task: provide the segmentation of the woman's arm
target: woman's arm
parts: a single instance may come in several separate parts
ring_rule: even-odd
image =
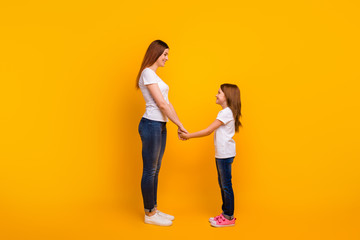
[[[181,139],[180,133],[183,132],[188,133],[188,131],[183,127],[178,127],[178,138],[181,140],[187,140],[182,138]],[[169,102],[170,107],[173,112],[177,118],[178,119],[179,119],[177,114],[172,104]]]
[[[191,133],[180,133],[180,137],[185,138],[183,139],[197,138],[207,136],[209,135],[223,124],[220,120],[216,119],[213,123],[210,124],[207,128],[197,132]]]
[[[159,84],[148,84],[150,85],[146,85],[151,95],[154,99],[157,105],[163,114],[165,114],[172,122],[178,126],[181,131],[186,132],[187,132],[180,121],[175,111],[175,110],[171,104],[171,103],[168,104],[161,93],[160,89],[158,85]]]
[[[172,104],[169,102],[169,105],[170,109],[172,112],[176,120],[180,122],[179,118]]]

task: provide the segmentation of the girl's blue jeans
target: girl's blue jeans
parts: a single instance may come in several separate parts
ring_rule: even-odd
[[[229,219],[233,218],[234,210],[234,196],[231,178],[232,180],[231,168],[234,158],[235,157],[230,157],[232,158],[228,158],[222,159],[216,158],[216,164],[218,175],[218,180],[221,191],[222,200],[223,204],[222,205],[223,215]]]

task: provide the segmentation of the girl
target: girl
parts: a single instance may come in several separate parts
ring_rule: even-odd
[[[158,67],[164,67],[168,58],[169,48],[167,44],[160,40],[155,40],[150,45],[147,50],[138,74],[136,82],[136,87],[141,90],[146,103],[146,110],[139,124],[138,130],[141,138],[142,144],[143,171],[141,183],[141,187],[143,199],[145,215],[145,223],[163,226],[168,226],[172,225],[172,221],[175,217],[157,210],[157,196],[158,176],[161,165],[162,158],[165,150],[167,133],[166,124],[169,119],[178,126],[178,132],[187,132],[180,121],[176,113],[174,108],[168,99],[169,86],[156,74]]]
[[[231,179],[231,166],[236,153],[235,142],[232,138],[241,125],[239,119],[241,115],[241,110],[240,91],[237,85],[229,84],[222,84],[216,96],[216,104],[220,105],[222,109],[218,114],[216,119],[210,126],[203,130],[192,133],[180,133],[180,135],[183,139],[187,139],[208,136],[215,130],[214,139],[216,164],[218,175],[218,181],[220,186],[222,199],[222,213],[215,217],[208,219],[212,226],[217,227],[221,227],[234,226],[236,218],[233,217],[234,209],[234,197]]]

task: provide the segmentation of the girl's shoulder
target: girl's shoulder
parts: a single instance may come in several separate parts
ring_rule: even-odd
[[[225,108],[220,111],[219,112],[217,118],[218,119],[224,123],[226,124],[227,123],[233,120],[234,120],[233,114],[230,108],[228,107]]]
[[[226,114],[231,113],[232,115],[232,112],[230,108],[228,107],[225,108],[219,111],[219,113]]]

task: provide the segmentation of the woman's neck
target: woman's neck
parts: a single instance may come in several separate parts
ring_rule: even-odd
[[[153,64],[152,66],[148,67],[149,68],[155,72],[156,72],[156,71],[158,67],[156,64],[157,63]]]

